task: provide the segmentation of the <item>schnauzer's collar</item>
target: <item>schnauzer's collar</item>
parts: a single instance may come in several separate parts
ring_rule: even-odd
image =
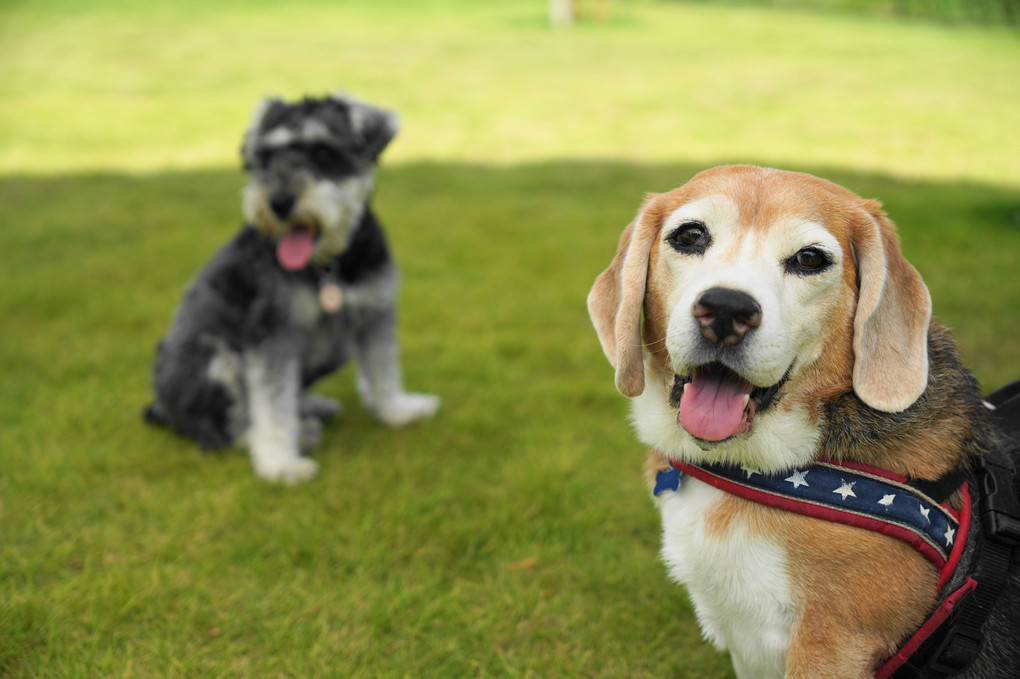
[[[340,263],[334,256],[327,265],[319,265],[313,264],[309,266],[315,276],[318,289],[318,298],[320,306],[326,313],[334,313],[340,310],[345,301],[342,287],[340,281]]]

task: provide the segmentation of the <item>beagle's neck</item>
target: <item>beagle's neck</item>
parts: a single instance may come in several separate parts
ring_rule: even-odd
[[[928,335],[929,377],[926,389],[919,399],[904,411],[893,413],[879,411],[865,405],[850,388],[843,391],[822,406],[822,416],[825,420],[819,454],[821,458],[850,460],[883,468],[912,479],[935,480],[965,465],[968,457],[985,452],[991,445],[988,411],[983,403],[977,381],[961,362],[954,342],[946,330],[933,320]]]

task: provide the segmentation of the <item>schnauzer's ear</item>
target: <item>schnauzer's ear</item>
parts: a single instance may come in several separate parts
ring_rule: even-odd
[[[334,93],[334,99],[342,102],[349,107],[350,118],[353,129],[363,138],[363,151],[366,157],[374,162],[395,136],[399,128],[399,118],[395,113],[364,103],[343,92]]]
[[[241,153],[244,170],[249,170],[253,167],[255,150],[254,143],[267,117],[271,116],[273,112],[285,107],[285,103],[278,97],[269,97],[260,101],[254,108],[249,125],[242,140]]]

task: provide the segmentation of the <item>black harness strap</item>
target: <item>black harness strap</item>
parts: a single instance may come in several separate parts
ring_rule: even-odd
[[[961,611],[929,659],[927,676],[931,679],[942,679],[961,673],[975,660],[982,646],[982,628],[1007,581],[1013,552],[1018,543],[1012,534],[1014,526],[1009,525],[1020,523],[1020,513],[1009,515],[1015,511],[1016,499],[1012,494],[1013,476],[1011,460],[998,448],[976,462],[977,483],[980,488],[978,506],[981,518],[983,538],[979,543],[974,557],[976,565],[970,576],[978,583],[976,589],[962,604]]]
[[[940,504],[949,500],[954,493],[959,490],[968,477],[968,471],[961,467],[937,479],[929,481],[919,480],[911,480],[907,483]]]
[[[980,506],[984,531],[995,541],[1004,543],[1013,548],[1020,546],[1020,476],[1016,475],[1015,463],[1020,460],[1020,379],[988,395],[987,401],[995,408],[991,413],[998,440],[992,455],[984,457],[979,466],[980,496],[982,501]]]
[[[928,679],[944,679],[960,673],[970,666],[981,650],[982,628],[1007,581],[1013,556],[1020,545],[1020,479],[1015,472],[1014,460],[1020,460],[1020,381],[1016,381],[990,394],[986,400],[996,408],[990,414],[998,437],[995,446],[988,454],[973,461],[977,487],[977,504],[982,530],[977,540],[973,563],[977,564],[970,575],[977,583],[976,589],[960,602],[960,611],[941,634],[934,635],[918,649],[910,663],[893,675],[897,679],[910,676],[922,676]]]

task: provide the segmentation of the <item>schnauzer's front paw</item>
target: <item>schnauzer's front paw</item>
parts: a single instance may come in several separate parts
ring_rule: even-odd
[[[277,459],[270,461],[255,461],[255,473],[262,479],[275,483],[279,483],[290,486],[309,481],[316,476],[319,466],[314,459],[303,457],[290,457]]]
[[[376,404],[374,409],[376,417],[384,424],[391,427],[400,427],[408,425],[420,420],[432,417],[437,413],[441,402],[438,396],[416,393],[400,393],[381,403]]]

